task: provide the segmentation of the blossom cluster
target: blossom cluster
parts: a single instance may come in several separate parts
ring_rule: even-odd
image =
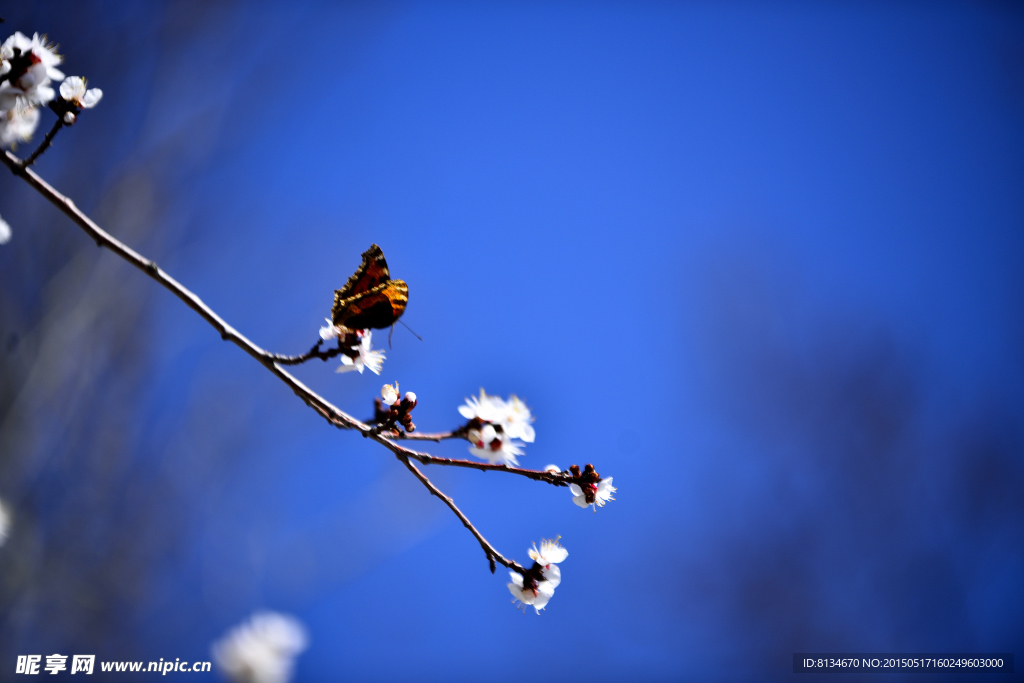
[[[284,683],[291,680],[295,659],[307,646],[308,639],[305,628],[294,618],[274,612],[261,612],[253,615],[249,621],[233,629],[212,646],[213,659],[223,673],[234,683]]]
[[[587,464],[582,473],[577,465],[573,465],[569,468],[572,475],[572,481],[569,485],[570,490],[574,497],[573,502],[580,507],[585,508],[590,507],[596,512],[596,507],[602,507],[610,500],[614,500],[612,494],[616,492],[616,487],[612,486],[613,477],[602,479],[591,464]]]
[[[376,374],[380,374],[385,356],[383,351],[371,349],[372,332],[370,329],[358,330],[351,330],[342,326],[335,325],[328,319],[326,325],[320,329],[320,336],[323,341],[338,339],[338,347],[341,351],[341,365],[337,368],[336,372],[358,371],[361,375],[365,368]]]
[[[560,569],[557,565],[567,558],[569,552],[558,543],[558,538],[551,540],[543,540],[539,549],[535,545],[527,552],[534,563],[524,574],[514,571],[510,571],[511,582],[508,587],[514,598],[524,606],[529,605],[534,607],[537,614],[546,607],[561,579]]]
[[[413,392],[406,392],[405,396],[400,398],[397,380],[393,385],[386,384],[382,387],[381,399],[375,399],[375,413],[374,422],[381,431],[394,429],[399,423],[406,432],[414,432],[416,428],[412,421],[411,412],[417,405],[417,395]]]
[[[471,442],[470,453],[493,464],[518,465],[517,457],[523,454],[524,443],[532,443],[535,439],[535,431],[532,425],[533,419],[530,410],[515,394],[505,400],[497,396],[490,396],[481,388],[479,397],[466,398],[466,404],[458,408],[460,414],[469,421],[465,428],[467,440]]]
[[[73,124],[81,110],[94,107],[102,97],[102,91],[95,88],[87,90],[85,78],[74,76],[66,78],[58,67],[63,61],[55,47],[37,33],[30,38],[16,31],[0,45],[0,145],[13,146],[20,142],[27,142],[35,131],[40,119],[39,106],[48,105],[60,116],[65,125]],[[55,81],[60,82],[59,99],[51,83]]]

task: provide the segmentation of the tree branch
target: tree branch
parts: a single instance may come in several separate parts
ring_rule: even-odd
[[[197,296],[159,268],[155,262],[144,257],[106,232],[76,207],[72,200],[59,193],[30,168],[26,168],[20,159],[8,151],[4,151],[2,160],[14,174],[20,177],[66,215],[94,240],[99,247],[105,247],[165,287],[208,322],[220,335],[222,339],[233,343],[259,362],[290,387],[303,402],[314,408],[335,426],[367,432],[370,427],[332,405],[274,362],[273,356],[243,336],[212,310]]]
[[[378,435],[368,434],[369,437],[385,446],[399,457],[409,457],[425,465],[435,464],[445,466],[461,467],[483,471],[495,471],[506,472],[526,477],[533,480],[546,482],[555,486],[567,486],[573,481],[569,473],[556,473],[543,470],[532,470],[509,466],[505,464],[496,464],[459,459],[443,458],[411,450],[392,441],[385,435]]]
[[[496,571],[495,562],[507,568],[525,576],[526,570],[514,560],[510,560],[501,555],[482,535],[454,503],[451,498],[444,494],[410,461],[408,456],[396,452],[396,456],[424,485],[431,493],[443,501],[454,513],[478,541],[484,551],[490,565],[491,574]]]
[[[159,268],[155,262],[144,257],[102,229],[67,198],[47,183],[24,162],[8,151],[3,151],[2,162],[16,175],[20,177],[73,221],[100,247],[105,247],[153,279],[176,296],[214,328],[224,340],[232,342],[283,381],[307,405],[336,427],[356,430],[388,448],[432,493],[446,503],[482,546],[494,573],[496,563],[524,575],[526,571],[521,565],[504,557],[486,540],[448,496],[443,494],[409,459],[423,463],[470,468],[485,471],[503,471],[559,486],[568,486],[568,475],[465,460],[441,458],[409,449],[395,443],[392,439],[438,440],[464,437],[464,430],[433,434],[390,434],[391,438],[373,431],[372,427],[350,416],[314,392],[280,366],[300,363],[315,357],[326,359],[335,356],[340,350],[320,350],[320,342],[302,356],[281,356],[262,349],[233,328],[196,295]],[[56,125],[29,161],[43,152],[60,126]]]
[[[57,132],[64,126],[64,120],[59,116],[49,132],[45,136],[43,141],[29,157],[21,163],[23,169],[30,167],[36,160],[40,156],[49,148]]]

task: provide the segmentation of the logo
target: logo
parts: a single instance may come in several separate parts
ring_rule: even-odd
[[[403,313],[408,301],[408,287],[404,281],[391,279],[386,261],[379,245],[373,244],[362,256],[362,263],[341,289],[335,291],[332,313],[332,323],[353,330],[372,328],[382,329],[392,326]]]

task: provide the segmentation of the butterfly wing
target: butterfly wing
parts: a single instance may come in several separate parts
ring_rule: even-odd
[[[404,312],[408,301],[408,286],[403,280],[389,280],[368,291],[336,302],[334,324],[341,325],[350,329],[382,329],[392,326]]]
[[[335,291],[334,302],[332,308],[332,323],[336,324],[344,324],[338,319],[343,313],[345,302],[374,290],[390,280],[389,270],[382,251],[378,245],[372,244],[370,248],[362,254],[362,261],[358,268],[341,289]]]

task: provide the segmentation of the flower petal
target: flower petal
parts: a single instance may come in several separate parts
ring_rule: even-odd
[[[71,102],[75,101],[85,94],[86,90],[84,80],[80,77],[69,77],[62,82],[59,89],[62,98],[67,101]]]
[[[542,574],[547,583],[551,584],[552,589],[560,584],[561,577],[560,576],[560,569],[557,564],[550,564],[542,570]]]
[[[507,584],[507,586],[514,598],[525,604],[531,604],[535,598],[531,593],[525,592],[519,587],[512,583]]]
[[[541,547],[541,553],[543,557],[543,564],[559,563],[565,560],[568,555],[567,549],[561,546],[555,541],[544,541]]]
[[[81,100],[81,106],[84,108],[92,108],[103,98],[103,91],[97,87],[92,89],[89,89]]]
[[[545,581],[539,584],[537,590],[537,594],[532,603],[537,613],[544,609],[554,593],[554,587],[549,582]]]
[[[528,443],[533,443],[535,440],[535,431],[532,425],[526,424],[522,424],[519,428],[518,438],[519,438]]]

